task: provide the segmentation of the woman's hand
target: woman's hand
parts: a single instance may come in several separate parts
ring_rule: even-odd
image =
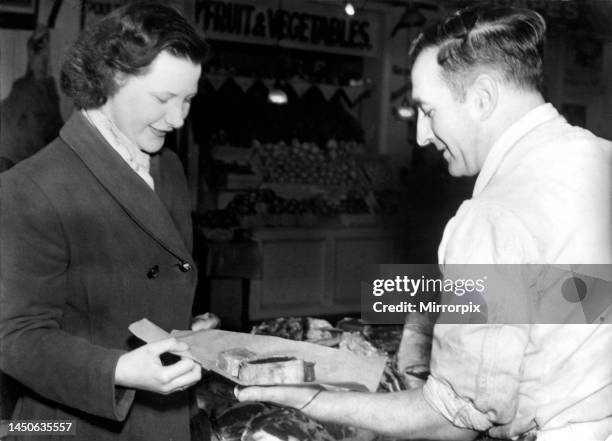
[[[252,387],[240,388],[235,389],[236,398],[240,401],[259,401],[270,402],[295,408],[299,410],[305,409],[312,401],[314,397],[320,393],[322,389],[307,387],[294,387],[272,386],[265,387],[253,386]]]
[[[121,356],[118,361],[115,372],[115,384],[119,386],[150,391],[162,394],[168,394],[183,390],[197,383],[201,378],[201,367],[191,359],[183,357],[176,363],[168,366],[163,366],[159,356],[167,352],[180,353],[188,350],[188,345],[173,338],[169,338],[142,346]]]

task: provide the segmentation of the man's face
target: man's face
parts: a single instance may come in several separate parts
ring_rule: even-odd
[[[189,59],[176,57],[166,52],[161,52],[154,60],[145,74],[137,76],[129,75],[124,78],[116,93],[110,97],[105,105],[107,114],[121,131],[142,150],[151,154],[155,153],[161,149],[164,143],[165,136],[173,130],[181,127],[189,111],[191,99],[196,95],[201,71],[200,65],[192,63]]]
[[[442,70],[436,60],[438,48],[426,48],[420,53],[415,61],[411,74],[413,102],[417,105],[417,143],[421,146],[432,144],[441,152],[448,163],[449,173],[453,176],[472,176],[478,173],[480,169],[477,152],[477,140],[478,128],[467,103],[456,98],[442,77]]]

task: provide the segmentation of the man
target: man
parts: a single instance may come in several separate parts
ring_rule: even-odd
[[[612,258],[610,209],[611,195],[611,144],[578,127],[570,126],[543,97],[540,91],[545,22],[536,12],[507,8],[467,8],[433,26],[420,35],[411,48],[413,99],[418,108],[417,140],[420,145],[433,143],[442,153],[453,176],[479,175],[471,199],[464,202],[453,219],[447,224],[439,250],[439,261],[443,269],[453,264],[611,264]],[[338,393],[289,388],[248,388],[238,392],[238,399],[274,401],[301,409],[315,418],[363,427],[397,437],[425,439],[473,439],[484,433],[493,437],[547,440],[605,440],[612,432],[612,362],[609,355],[612,339],[610,325],[521,324],[517,325],[435,325],[430,375],[423,388],[389,394]],[[513,268],[518,271],[509,278],[519,290],[504,292],[510,302],[527,292],[527,287],[541,281],[542,274]],[[498,265],[502,273],[511,265]]]

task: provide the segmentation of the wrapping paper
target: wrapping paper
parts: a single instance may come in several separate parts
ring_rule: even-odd
[[[249,386],[237,378],[229,375],[217,367],[216,362],[219,352],[238,347],[249,349],[261,356],[276,355],[294,356],[315,363],[316,381],[295,385],[320,385],[326,387],[339,387],[353,390],[376,391],[386,363],[386,358],[375,356],[366,357],[356,355],[350,352],[309,343],[268,336],[218,330],[173,331],[171,335],[145,318],[130,325],[129,329],[137,337],[148,343],[173,336],[189,345],[189,351],[177,355],[186,356],[195,360],[204,368],[212,371],[240,385]]]

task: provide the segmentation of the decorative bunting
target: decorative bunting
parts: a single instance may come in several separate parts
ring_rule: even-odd
[[[316,84],[316,86],[321,92],[323,96],[326,101],[329,101],[339,88],[336,86],[329,85],[325,84]]]
[[[265,85],[267,89],[271,89],[275,87],[274,86],[276,81],[277,80],[268,78],[263,78],[262,81],[264,85]]]
[[[298,97],[300,97],[308,90],[312,87],[312,84],[306,81],[298,79],[294,80],[292,80],[288,83],[291,85]]]
[[[233,78],[236,83],[240,88],[242,91],[246,93],[248,91],[255,81],[255,79],[250,77],[234,76]]]
[[[214,90],[219,90],[223,84],[227,81],[228,77],[226,76],[216,75],[212,75],[208,74],[206,78],[212,86]]]
[[[355,104],[364,92],[364,87],[362,86],[357,86],[349,87],[351,86],[347,87],[344,87],[343,90],[348,100],[351,105]]]
[[[355,105],[365,96],[370,87],[366,85],[346,86],[338,86],[327,84],[313,83],[300,79],[292,79],[284,82],[284,87],[291,87],[299,98],[306,92],[313,87],[319,90],[327,102],[331,99],[338,93],[342,93],[344,99],[351,107]],[[234,81],[239,88],[245,93],[257,82],[261,81],[268,90],[272,89],[276,86],[277,80],[273,78],[266,78],[258,79],[251,77],[217,74],[207,74],[205,78],[210,83],[214,90],[218,90],[228,81]]]

